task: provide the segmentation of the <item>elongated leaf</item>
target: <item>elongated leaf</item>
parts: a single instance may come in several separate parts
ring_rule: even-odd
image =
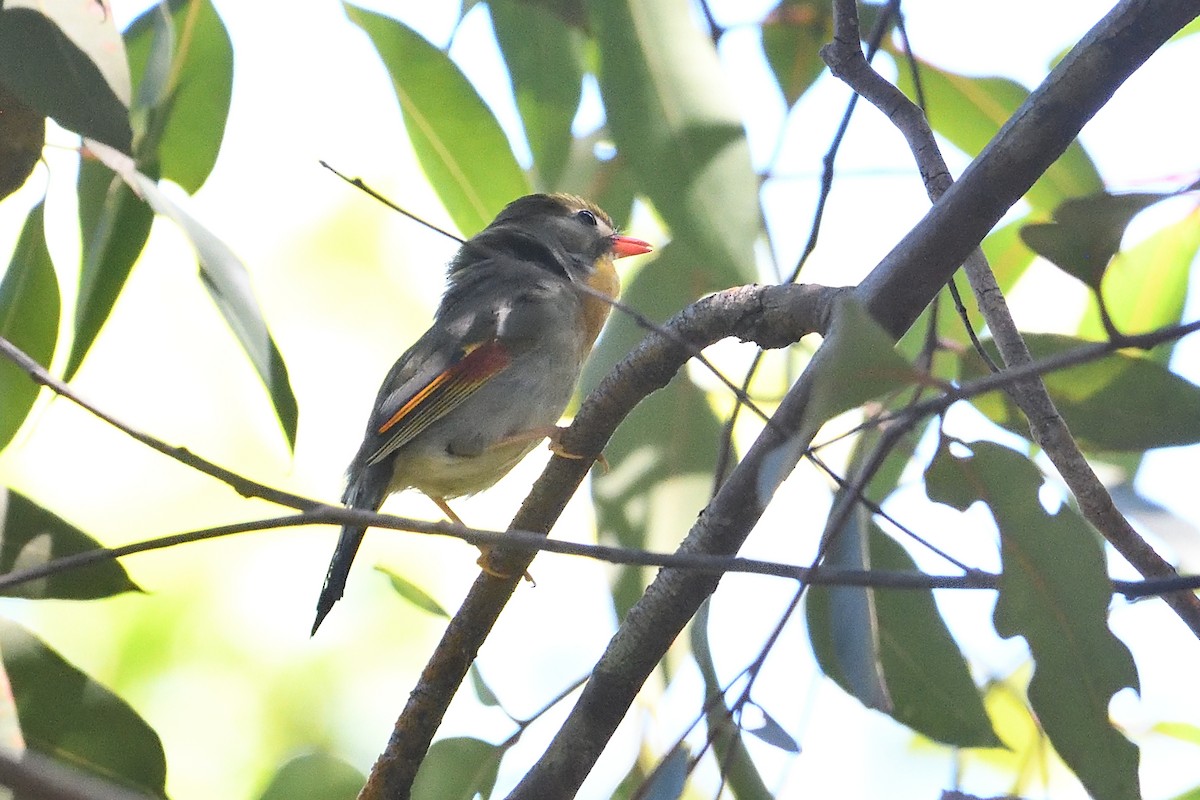
[[[758,180],[752,168],[745,134],[737,112],[738,104],[707,34],[698,28],[688,0],[615,0],[589,4],[589,12],[601,59],[598,76],[611,130],[619,153],[626,155],[643,191],[668,224],[674,237],[704,262],[715,263],[741,277],[739,283],[753,280],[756,274],[753,248],[762,228],[758,197]]]
[[[1110,261],[1120,248],[1121,240],[1128,225],[1137,214],[1170,195],[1162,193],[1138,193],[1118,195],[1103,193],[1065,200],[1055,208],[1053,222],[1030,224],[1021,229],[1022,240],[1033,250],[1097,292]]]
[[[365,776],[347,762],[328,754],[318,752],[295,757],[279,768],[263,793],[259,796],[259,800],[355,800],[365,782]]]
[[[15,491],[0,488],[0,572],[5,573],[35,567],[57,558],[100,549],[102,545],[82,531]],[[129,577],[125,569],[115,560],[109,560],[1,590],[0,595],[31,598],[93,599],[141,589]]]
[[[0,620],[0,654],[12,688],[24,737],[29,748],[107,779],[157,797],[165,797],[165,757],[158,735],[121,699],[80,671],[52,649],[15,623]]]
[[[704,715],[717,764],[725,781],[738,800],[771,800],[772,794],[747,751],[740,727],[734,723],[725,701],[721,684],[716,671],[709,642],[708,627],[710,600],[706,600],[701,606],[690,627],[690,640],[694,656],[705,685]]]
[[[298,407],[282,357],[267,327],[245,267],[229,247],[174,201],[161,192],[155,182],[139,172],[133,171],[122,176],[133,183],[147,203],[158,213],[172,219],[189,238],[198,256],[202,281],[264,383],[290,447],[294,447],[298,423]]]
[[[934,740],[962,747],[994,747],[1000,745],[967,665],[937,609],[932,592],[923,590],[871,590],[877,631],[879,668],[891,702],[888,714],[901,723]],[[806,610],[812,646],[823,671],[849,692],[857,696],[843,660],[837,656],[835,641],[837,619],[833,614],[835,588],[811,587]],[[908,553],[874,524],[868,525],[868,568],[884,571],[915,572],[919,571]]]
[[[345,3],[346,15],[369,35],[391,78],[405,121],[406,129],[423,170],[461,232],[470,237],[484,228],[508,202],[530,191],[530,186],[493,114],[450,57],[399,21]]]
[[[1152,448],[1188,444],[1200,441],[1200,388],[1179,376],[1154,359],[1121,350],[1096,361],[1045,375],[1044,381],[1059,411],[1080,444],[1091,451],[1139,451]],[[1028,436],[1028,428],[1023,416],[1002,391],[974,398],[973,404],[995,422],[1024,436]],[[1027,334],[1025,338],[1034,359],[1040,359],[1092,343],[1071,337],[1047,334]],[[964,356],[964,374],[979,376],[985,374],[986,369],[976,354]],[[997,352],[988,340],[985,345],[995,358]]]
[[[578,36],[559,17],[548,10],[516,0],[489,3],[497,42],[509,69],[516,101],[533,156],[540,190],[547,191],[557,189],[573,143],[572,126],[581,99],[583,74]]]
[[[984,501],[1000,529],[1003,568],[994,620],[999,635],[1024,637],[1037,664],[1028,692],[1033,709],[1058,753],[1097,800],[1128,800],[1138,797],[1138,748],[1113,727],[1107,710],[1113,694],[1126,687],[1138,688],[1137,671],[1129,650],[1107,627],[1107,609],[1112,595],[1102,552],[1093,529],[1064,503],[1056,514],[1048,514],[1038,497],[1043,478],[1036,465],[1020,454],[989,441],[970,444],[970,455],[960,457],[944,442],[925,476],[930,499],[964,510],[977,501]]]
[[[155,101],[148,134],[139,143],[139,159],[158,163],[160,177],[170,179],[191,193],[199,189],[213,168],[222,142],[230,104],[233,74],[233,50],[227,31],[209,0],[173,0],[164,6],[154,6],[135,20],[126,31],[125,38],[131,70],[136,77],[139,102]],[[175,23],[166,27],[174,38],[169,47],[154,43],[163,26],[156,23],[165,12]],[[156,47],[174,55],[165,65],[154,57]],[[145,91],[148,83],[163,83],[161,90]],[[176,77],[174,86],[168,83],[173,73]]]
[[[99,162],[85,158],[80,165],[78,186],[82,247],[82,262],[75,314],[75,333],[64,376],[67,381],[74,376],[97,337],[147,240],[153,219],[152,210],[134,195],[131,189]]]
[[[132,133],[129,122],[130,82],[122,41],[105,4],[75,2],[71,0],[8,0],[0,6],[0,81],[29,107],[56,120],[62,127],[103,142],[126,153],[131,152]]]
[[[662,760],[640,790],[639,796],[648,800],[676,800],[682,796],[687,780],[690,754],[685,744],[673,748]]]
[[[500,760],[504,753],[504,749],[481,740],[468,737],[454,737],[439,740],[432,745],[420,767],[410,795],[413,800],[474,800],[477,794],[488,797],[494,787]]]
[[[1028,90],[1007,78],[972,78],[942,70],[926,62],[918,60],[927,106],[927,113],[932,128],[969,156],[975,157],[1030,94]],[[1092,161],[1076,140],[1030,189],[1025,198],[1037,209],[1048,213],[1066,199],[1102,191],[1103,183]],[[905,67],[898,70],[898,85],[911,97],[915,96],[910,70]]]
[[[433,615],[448,619],[450,615],[432,596],[406,578],[385,567],[376,566],[376,570],[382,573],[388,577],[394,590],[409,603],[417,608]]]
[[[0,334],[41,364],[48,365],[53,356],[57,340],[60,314],[60,299],[58,283],[45,241],[43,204],[39,203],[30,211],[8,267],[0,283]],[[6,359],[0,359],[0,450],[7,446],[29,413],[38,395],[39,387],[14,364]]]

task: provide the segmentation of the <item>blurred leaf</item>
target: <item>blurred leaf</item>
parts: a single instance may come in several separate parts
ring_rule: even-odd
[[[0,280],[0,335],[22,350],[42,366],[50,365],[57,341],[60,313],[59,287],[45,239],[43,203],[39,203],[29,213],[7,269]],[[0,357],[0,450],[4,449],[12,439],[34,405],[40,387],[15,364]]]
[[[433,743],[420,767],[412,787],[411,800],[474,800],[476,794],[482,794],[486,799],[494,788],[500,761],[504,754],[505,749],[474,738],[464,737],[453,737],[439,740]]]
[[[1184,38],[1200,33],[1200,17],[1199,16],[1175,34],[1168,42],[1172,43],[1176,42]]]
[[[23,628],[9,621],[0,620],[0,656],[11,683],[24,736],[29,748],[88,772],[157,797],[165,797],[165,757],[157,734],[121,699],[83,673]]]
[[[80,283],[75,312],[75,330],[64,376],[69,381],[79,369],[85,356],[97,337],[147,240],[153,219],[153,211],[133,194],[132,190],[105,166],[89,158],[84,158],[80,165],[78,180],[79,210],[82,243]]]
[[[483,705],[490,707],[500,707],[500,701],[493,691],[484,679],[478,667],[477,662],[473,662],[468,673],[477,698]]]
[[[1195,788],[1188,790],[1181,794],[1175,796],[1170,800],[1200,800],[1200,786],[1195,787]]]
[[[969,156],[974,158],[1009,119],[1029,95],[1028,90],[1010,79],[996,77],[974,78],[945,71],[917,59],[927,106],[927,114],[932,128]],[[1066,199],[1103,191],[1103,183],[1092,161],[1078,141],[1073,141],[1061,157],[1052,164],[1027,193],[1026,198],[1034,208],[1048,213]],[[916,97],[910,70],[902,65],[898,70],[897,85],[910,97]],[[889,48],[897,59],[906,58]]]
[[[703,709],[708,730],[708,738],[712,743],[715,760],[723,778],[737,800],[771,800],[773,793],[769,790],[746,748],[741,728],[733,722],[716,671],[709,642],[708,629],[710,598],[701,605],[690,627],[690,641],[695,660],[704,682],[705,694]]]
[[[0,488],[0,572],[6,573],[38,566],[57,558],[100,549],[104,546],[74,526],[15,491]],[[0,594],[14,597],[72,599],[93,599],[141,589],[131,580],[123,566],[117,560],[109,560],[1,590]]]
[[[1156,724],[1150,729],[1155,732],[1185,742],[1195,745],[1200,746],[1200,726],[1194,724],[1179,722],[1164,721]]]
[[[1141,193],[1118,195],[1103,193],[1068,199],[1054,209],[1054,222],[1030,224],[1021,229],[1021,239],[1033,250],[1097,292],[1109,263],[1119,249],[1124,232],[1133,217],[1148,207],[1171,195],[1160,193]]]
[[[763,716],[763,725],[757,728],[747,728],[746,730],[763,741],[779,749],[789,753],[799,753],[800,749],[794,738],[763,708],[755,704]]]
[[[1136,245],[1117,254],[1107,269],[1101,286],[1107,310],[1117,328],[1124,333],[1134,335],[1177,324],[1181,321],[1189,286],[1192,265],[1200,251],[1200,211],[1194,211],[1181,220],[1163,228]],[[1105,333],[1094,299],[1078,328],[1078,336],[1087,339],[1105,338]],[[1174,342],[1156,347],[1147,357],[1166,365],[1174,349]]]
[[[576,35],[560,18],[548,10],[517,0],[503,0],[489,4],[497,41],[509,70],[517,105],[533,155],[541,190],[550,191],[558,188],[573,143],[572,126],[581,98],[583,73]]]
[[[395,572],[383,566],[376,566],[375,569],[388,577],[394,590],[404,599],[417,608],[433,615],[449,619],[450,615],[436,600],[422,589],[407,579]]]
[[[738,112],[738,103],[707,34],[698,27],[688,0],[612,0],[588,5],[601,60],[598,75],[609,124],[619,153],[627,156],[640,190],[646,194],[667,223],[675,240],[686,244],[701,263],[720,265],[720,269],[738,276],[737,284],[753,280],[757,274],[753,249],[762,227],[758,196],[758,179],[751,166],[749,150]]]
[[[40,158],[45,138],[45,116],[27,106],[0,83],[0,200],[12,194],[25,183]]]
[[[892,704],[888,714],[899,722],[936,741],[963,747],[995,747],[1000,745],[965,660],[940,615],[930,590],[872,590],[879,646],[879,666]],[[834,638],[836,620],[832,615],[833,587],[814,586],[809,589],[806,612],[812,646],[823,671],[849,693],[855,694],[835,651]],[[868,526],[868,568],[882,571],[919,572],[918,567],[904,549],[871,522]]]
[[[623,229],[629,225],[635,195],[637,190],[637,179],[630,169],[626,158],[619,154],[607,159],[602,158],[596,153],[610,141],[606,127],[592,133],[572,140],[568,159],[557,188],[590,199],[609,213],[618,229]]]
[[[323,752],[316,752],[295,757],[284,764],[274,775],[264,792],[259,796],[259,800],[353,800],[357,797],[365,782],[365,776],[355,768],[345,761]]]
[[[155,181],[133,168],[133,161],[113,151],[105,152],[102,145],[91,148],[136,191],[154,211],[173,220],[188,237],[198,256],[202,282],[259,374],[267,390],[290,447],[294,449],[298,418],[298,408],[283,359],[268,330],[245,267],[229,247],[180,206],[161,191]]]
[[[0,81],[29,107],[56,120],[64,128],[105,143],[126,153],[131,152],[132,133],[129,122],[130,82],[123,44],[106,4],[73,0],[8,0],[0,6]]]
[[[234,56],[230,39],[221,19],[209,0],[173,0],[165,5],[167,20],[174,16],[175,24],[165,26],[165,30],[173,34],[173,42],[162,43],[164,6],[156,5],[137,18],[128,28],[125,36],[131,70],[137,78],[139,100],[156,98],[148,132],[139,142],[139,164],[150,160],[157,164],[160,177],[170,179],[190,193],[199,189],[213,168],[222,142],[231,98]],[[147,83],[163,83],[166,97],[159,91],[144,92]],[[161,55],[164,50],[175,57],[163,65]]]
[[[676,800],[682,796],[688,777],[690,756],[686,745],[679,745],[672,749],[655,768],[637,795],[642,800]]]
[[[447,55],[399,21],[344,3],[347,16],[369,35],[390,76],[405,120],[405,127],[424,172],[461,232],[469,237],[480,231],[511,201],[531,191],[527,177],[518,164],[500,125],[474,88]]]
[[[991,442],[959,443],[971,453],[959,457],[944,440],[925,478],[930,499],[964,510],[977,501],[984,501],[1000,529],[1002,570],[994,622],[1002,637],[1024,636],[1037,665],[1028,690],[1031,706],[1058,753],[1097,800],[1138,797],[1138,748],[1113,727],[1107,712],[1112,695],[1124,687],[1138,688],[1137,671],[1129,650],[1107,627],[1107,610],[1112,595],[1102,550],[1094,530],[1065,503],[1052,516],[1043,507],[1038,495],[1044,479],[1037,466],[1021,454]]]
[[[709,407],[705,394],[681,373],[666,386],[640,402],[620,426],[604,450],[612,470],[594,475],[591,485],[600,541],[633,548],[674,550],[692,516],[705,506],[711,494],[713,472],[722,426]],[[638,273],[622,300],[653,320],[666,320],[698,295],[723,286],[729,270],[694,260],[676,241],[658,251],[655,258]],[[645,331],[617,309],[587,365],[582,383],[586,394],[601,378],[645,336]],[[642,593],[644,568],[615,566],[614,605],[621,618]],[[687,425],[666,425],[662,420],[687,420]]]
[[[1092,451],[1133,451],[1200,442],[1200,388],[1172,372],[1153,359],[1126,351],[1118,351],[1101,359],[1045,375],[1043,379],[1062,417],[1081,446]],[[1024,417],[1004,392],[993,392],[973,399],[972,403],[993,421],[1023,436],[1029,437],[1028,427]],[[1024,338],[1034,359],[1039,360],[1093,343],[1071,337],[1049,334],[1025,334]],[[964,354],[964,378],[986,375],[986,367],[975,353]],[[994,344],[988,339],[983,343],[994,359],[998,357]]]
[[[845,296],[838,304],[830,331],[821,348],[824,358],[814,379],[811,398],[802,427],[814,432],[828,420],[865,402],[921,380],[919,372],[896,352],[894,342],[852,296]]]
[[[816,0],[784,0],[769,13],[761,25],[761,39],[764,53],[788,106],[792,106],[826,68],[818,50],[832,39],[832,11],[829,3]]]

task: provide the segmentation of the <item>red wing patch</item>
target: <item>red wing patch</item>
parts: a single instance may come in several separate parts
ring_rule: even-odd
[[[457,406],[477,389],[509,365],[511,358],[503,344],[496,340],[489,341],[464,349],[463,356],[418,391],[377,430],[379,434],[391,434],[386,441],[369,459],[367,463],[376,463],[406,443]]]

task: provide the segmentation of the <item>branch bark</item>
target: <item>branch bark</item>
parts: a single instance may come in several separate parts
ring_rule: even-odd
[[[901,335],[1002,216],[1034,183],[1130,74],[1200,11],[1200,5],[1166,0],[1129,0],[1118,5],[1067,55],[957,181],[855,291],[872,315],[895,337]],[[647,677],[703,601],[714,591],[719,579],[667,569],[661,572],[615,634],[575,707],[545,753],[509,797],[525,799],[574,796]],[[782,403],[773,420],[734,471],[681,545],[683,552],[735,553],[759,518],[772,493],[797,462],[809,442],[780,432],[800,429],[815,375],[819,374],[828,351],[822,347]]]

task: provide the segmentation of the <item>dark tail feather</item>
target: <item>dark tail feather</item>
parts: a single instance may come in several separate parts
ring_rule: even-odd
[[[322,590],[318,600],[316,617],[310,635],[314,635],[336,602],[342,597],[352,563],[364,536],[366,528],[345,526],[342,530],[330,563]],[[386,479],[375,470],[367,470],[367,474],[352,478],[343,498],[343,503],[352,508],[367,508],[377,511],[386,495]]]

